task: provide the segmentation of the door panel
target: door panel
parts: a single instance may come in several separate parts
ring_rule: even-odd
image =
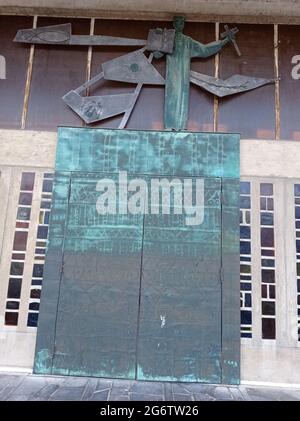
[[[39,320],[34,372],[45,374],[68,374],[148,379],[183,380],[235,384],[239,382],[240,352],[239,321],[239,136],[232,134],[89,129],[59,128],[53,201]],[[184,215],[122,215],[98,216],[96,210],[97,196],[96,183],[104,177],[118,177],[120,171],[127,171],[131,178],[144,178],[149,183],[153,177],[186,177],[193,180],[205,178],[205,207],[204,222],[200,225],[186,225]],[[222,211],[220,204],[222,182]],[[223,269],[221,282],[221,255]]]
[[[204,221],[201,225],[188,226],[185,222],[185,215],[149,215],[145,217],[143,247],[141,299],[137,363],[138,368],[137,379],[158,380],[196,381],[221,383],[220,359],[221,355],[221,287],[220,280],[221,258],[221,179],[204,179]]]
[[[104,177],[103,174],[72,175],[67,227],[65,240],[63,266],[56,333],[56,347],[52,373],[64,373],[105,377],[135,378],[137,320],[138,312],[143,215],[99,215],[96,210],[96,202],[99,194],[96,190],[97,181]],[[118,180],[116,175],[105,174],[106,178]]]
[[[72,175],[69,201],[56,329],[55,348],[52,373],[108,377],[213,382],[220,383],[221,327],[221,288],[220,279],[221,257],[221,179],[204,179],[204,221],[199,225],[186,225],[186,214],[174,215],[174,204],[171,202],[171,215],[98,215],[96,208],[98,193],[96,189],[97,182],[103,177],[113,179],[118,187],[118,174],[77,173]]]

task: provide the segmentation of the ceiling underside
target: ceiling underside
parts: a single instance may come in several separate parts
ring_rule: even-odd
[[[184,15],[187,20],[198,21],[241,22],[300,24],[300,0],[177,0],[83,0],[0,0],[0,14],[40,15],[109,18],[114,19],[143,19],[170,20],[175,15]]]

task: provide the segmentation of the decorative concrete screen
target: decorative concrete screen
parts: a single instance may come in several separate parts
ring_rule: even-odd
[[[52,211],[42,293],[34,372],[44,373],[152,380],[208,382],[235,384],[239,383],[240,328],[239,241],[239,135],[231,134],[59,128]],[[191,208],[178,207],[178,198],[185,204],[187,185],[193,188],[191,197],[199,213],[197,222],[191,220]],[[152,195],[155,182],[160,185],[160,194]],[[169,185],[169,197],[164,194],[165,185]],[[108,192],[115,193],[115,202],[109,198]],[[163,201],[166,196],[170,200],[169,209]],[[107,212],[102,211],[105,202]]]

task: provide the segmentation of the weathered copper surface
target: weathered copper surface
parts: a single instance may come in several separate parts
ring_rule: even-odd
[[[235,75],[225,80],[220,79],[193,71],[190,71],[190,81],[198,86],[215,95],[219,97],[223,97],[243,92],[249,91],[268,84],[274,83],[274,79],[255,78],[255,77],[239,75]]]
[[[75,45],[102,46],[146,46],[147,51],[155,51],[163,53],[172,53],[174,44],[175,31],[172,29],[164,29],[158,28],[150,30],[148,36],[147,40],[104,35],[72,35],[72,27],[70,23],[66,23],[64,24],[54,25],[35,28],[18,30],[18,31],[14,39],[15,42],[35,44]]]
[[[146,40],[144,40],[106,36],[76,35],[72,35],[72,28],[70,23],[65,24],[54,25],[32,29],[19,30],[14,39],[15,42],[38,44],[54,44],[59,45],[63,44],[68,45],[111,45],[134,46],[142,46],[146,44]]]
[[[184,26],[184,19],[180,17],[174,18],[174,26],[176,32],[174,50],[172,54],[167,55],[167,69],[165,95],[165,107],[164,116],[165,128],[171,130],[182,130],[187,128],[188,113],[189,107],[190,73],[190,67],[191,59],[196,57],[205,58],[215,55],[229,42],[229,38],[219,41],[215,41],[207,44],[203,44],[182,33]]]
[[[45,270],[34,371],[40,373],[85,375],[126,378],[196,381],[234,384],[239,382],[239,193],[239,135],[116,130],[74,129],[63,128],[59,130],[53,206]],[[187,226],[180,215],[131,214],[97,215],[95,206],[98,194],[96,186],[98,180],[105,177],[118,181],[120,170],[128,172],[128,178],[142,177],[148,184],[151,177],[204,179],[205,193],[204,197],[205,211],[203,223],[192,228]]]

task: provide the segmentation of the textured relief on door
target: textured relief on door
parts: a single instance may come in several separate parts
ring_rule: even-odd
[[[59,133],[53,203],[40,312],[34,372],[45,373],[156,380],[192,381],[236,384],[239,380],[239,135],[160,132],[61,128]],[[203,219],[199,225],[186,225],[185,215],[177,215],[173,208],[168,215],[147,213],[99,215],[96,210],[98,180],[108,177],[118,187],[119,171],[127,171],[129,179],[141,177],[149,188],[153,178],[178,179],[180,183],[189,177],[194,183],[198,178],[204,182]]]
[[[144,224],[141,295],[137,357],[137,379],[173,381],[172,380],[220,383],[221,379],[221,270],[221,178],[204,178],[204,221],[199,225],[186,226],[184,215],[146,215]]]

